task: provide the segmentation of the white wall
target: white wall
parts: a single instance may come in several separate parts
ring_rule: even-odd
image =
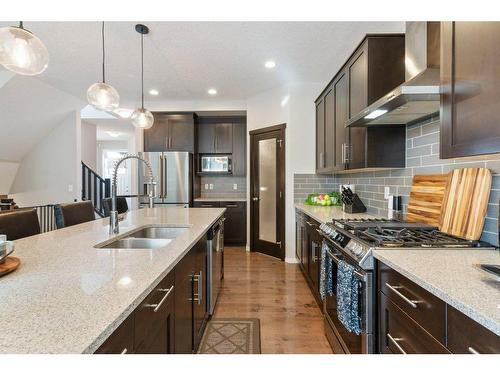
[[[81,120],[81,157],[83,162],[88,166],[95,171],[97,171],[97,129],[95,125],[88,122]]]
[[[285,257],[287,262],[296,262],[295,253],[295,222],[293,192],[293,174],[298,173],[314,173],[315,169],[315,112],[314,101],[326,84],[322,83],[299,83],[276,88],[251,98],[247,102],[247,120],[248,130],[253,130],[279,124],[286,123],[285,178],[285,223],[286,253]],[[250,178],[247,178],[247,198],[250,202]],[[247,165],[250,166],[250,147],[248,147]],[[248,223],[250,223],[250,212],[248,212]],[[247,239],[250,240],[249,226]]]
[[[16,175],[19,166],[19,162],[4,161],[0,161],[0,195],[5,195],[9,194],[10,189]]]
[[[22,160],[10,191],[11,195],[20,206],[27,206],[54,203],[71,202],[75,199],[79,199],[81,195],[81,181],[80,164],[81,156],[80,133],[80,122],[79,111],[71,111],[64,120],[52,129],[48,135],[35,145]]]

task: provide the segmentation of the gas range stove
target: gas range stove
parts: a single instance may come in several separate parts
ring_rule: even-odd
[[[351,220],[341,219],[329,223],[323,224],[319,228],[324,237],[328,239],[331,245],[335,245],[337,251],[340,251],[363,269],[368,270],[373,269],[373,250],[378,249],[437,249],[459,249],[484,247],[485,248],[493,248],[490,244],[479,241],[471,241],[452,236],[439,231],[436,227],[418,223],[408,223],[399,221],[383,219],[355,219]]]

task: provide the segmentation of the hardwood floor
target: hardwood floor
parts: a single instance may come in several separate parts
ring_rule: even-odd
[[[216,318],[260,318],[261,340],[261,347],[262,353],[333,353],[324,334],[323,317],[320,310],[313,297],[297,264],[288,264],[268,256],[257,253],[250,253],[239,247],[226,247],[224,257],[224,280],[222,290],[219,296],[214,316]]]

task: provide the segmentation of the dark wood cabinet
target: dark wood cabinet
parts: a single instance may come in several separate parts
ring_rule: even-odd
[[[318,231],[319,227],[319,223],[301,212],[296,212],[296,236],[297,256],[299,260],[299,265],[314,296],[319,306],[322,307],[322,301],[319,292],[320,271],[321,263],[321,250],[322,238]]]
[[[378,272],[378,290],[382,292],[391,299],[391,301],[428,332],[444,345],[446,342],[446,327],[445,323],[446,315],[446,304],[440,299],[392,269],[383,263],[379,263]]]
[[[379,347],[381,353],[390,354],[446,354],[450,352],[443,345],[412,319],[386,296],[383,292],[379,292]]]
[[[224,245],[245,245],[247,241],[247,220],[246,201],[194,201],[193,206],[195,207],[208,208],[217,207],[226,208],[224,226]]]
[[[196,354],[204,332],[205,326],[208,320],[208,307],[207,274],[207,239],[205,235],[204,238],[197,243],[191,251],[194,253],[195,261],[195,270],[193,278],[193,325],[194,329],[193,334],[193,350]]]
[[[235,202],[231,201],[229,202],[220,202],[220,208],[226,208],[224,226],[224,243],[230,245],[246,245],[247,221],[246,202]]]
[[[233,129],[232,133],[233,137],[232,156],[232,172],[233,176],[242,177],[246,177],[247,152],[246,143],[247,145],[246,122],[242,120],[241,122],[233,122]]]
[[[197,141],[197,147],[198,153],[202,154],[206,154],[215,153],[215,135],[216,123],[204,123],[200,118],[200,123],[198,124]]]
[[[231,154],[233,150],[233,126],[232,122],[225,123],[221,123],[209,121],[202,121],[198,126],[198,153],[205,154],[221,153],[224,154]]]
[[[346,155],[347,147],[349,144],[349,129],[344,126],[348,118],[347,75],[345,71],[341,71],[338,75],[333,84],[334,94],[334,127],[335,131],[333,152],[335,156],[334,159],[334,171],[340,171],[346,169]]]
[[[448,340],[447,345],[450,351],[457,354],[496,354],[500,353],[500,337],[463,314],[451,306],[447,305],[447,334]]]
[[[406,163],[406,127],[397,125],[383,128],[345,128],[345,122],[404,81],[405,74],[404,65],[404,34],[388,34],[386,35],[367,35],[341,69],[335,76],[316,101],[316,169],[318,174],[329,174],[347,169],[382,168],[395,168],[404,167]],[[385,137],[384,142],[379,141]]]
[[[133,314],[127,318],[121,324],[106,340],[96,351],[95,354],[134,354],[134,318]]]
[[[441,22],[441,109],[440,158],[451,158],[494,153],[500,152],[500,114],[497,107],[500,100],[500,71],[497,66],[500,59],[500,22]]]
[[[155,119],[153,127],[144,131],[144,152],[150,152],[173,151],[181,151],[195,153],[195,125],[197,118],[194,113],[179,113],[157,112],[152,112]]]
[[[174,271],[165,277],[136,310],[134,316],[134,340],[135,352],[138,354],[174,354],[175,314],[174,308],[175,304],[175,280]]]
[[[324,154],[325,152],[325,97],[323,96],[317,100],[316,105],[316,169],[317,173],[326,173]]]
[[[194,294],[193,281],[196,265],[196,257],[193,251],[189,251],[179,262],[176,266],[175,271],[175,285],[176,289],[175,298],[175,336],[174,341],[175,353],[180,354],[191,354],[193,351],[193,324],[194,320],[193,313],[193,302]]]
[[[377,262],[378,304],[378,319],[379,329],[378,336],[379,352],[384,353],[405,353],[427,354],[452,353],[462,354],[493,353],[500,353],[500,337],[435,296],[388,266],[381,262]]]

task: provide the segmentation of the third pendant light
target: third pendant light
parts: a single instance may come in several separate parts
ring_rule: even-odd
[[[154,118],[151,112],[144,108],[144,35],[149,34],[149,29],[146,25],[138,24],[134,27],[136,31],[141,34],[141,108],[136,109],[133,113],[131,117],[132,123],[136,128],[143,129],[148,129],[152,127],[154,122]]]

